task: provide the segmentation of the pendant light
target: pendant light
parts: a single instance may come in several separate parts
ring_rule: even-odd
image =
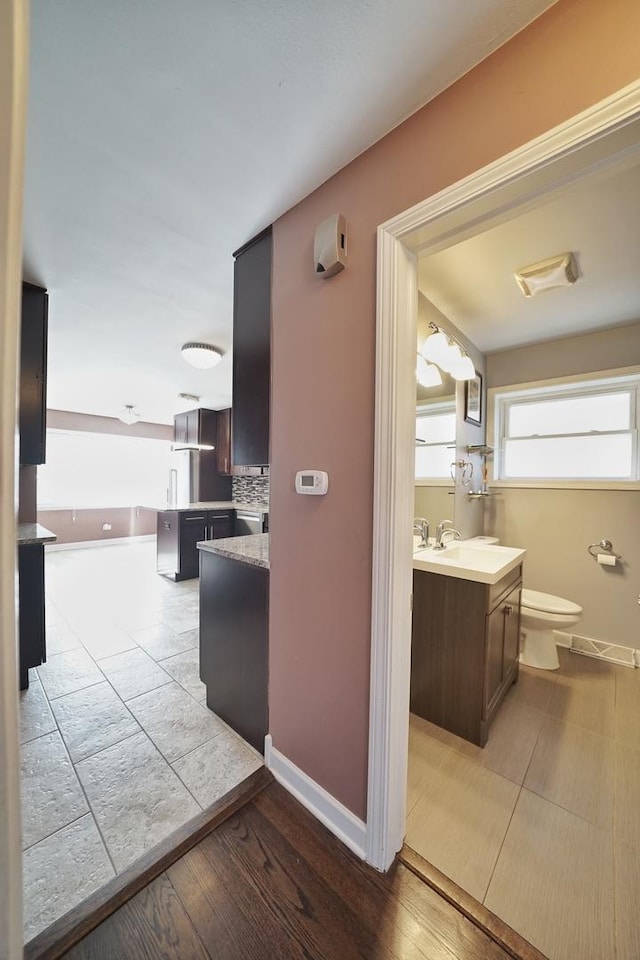
[[[118,416],[118,419],[126,425],[130,426],[136,423],[140,420],[140,414],[136,411],[134,409],[133,405],[125,405],[123,409]]]

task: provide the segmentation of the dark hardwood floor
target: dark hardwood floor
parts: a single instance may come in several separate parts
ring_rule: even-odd
[[[385,876],[361,863],[283,789],[274,782],[165,871],[63,956],[68,960],[280,960],[336,960],[396,958],[402,960],[503,960],[514,955],[504,950],[400,862]]]

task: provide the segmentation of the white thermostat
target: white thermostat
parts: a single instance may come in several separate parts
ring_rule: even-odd
[[[327,493],[328,489],[328,475],[326,472],[317,470],[301,470],[296,473],[295,480],[295,489],[298,494],[313,495],[323,495]]]

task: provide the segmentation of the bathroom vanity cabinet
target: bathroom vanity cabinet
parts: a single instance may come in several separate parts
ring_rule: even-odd
[[[501,701],[512,684],[517,681],[520,626],[520,600],[522,585],[522,567],[518,566],[493,585],[415,569],[413,576],[413,614],[410,705],[412,712],[473,743],[484,746],[487,740],[489,728]]]

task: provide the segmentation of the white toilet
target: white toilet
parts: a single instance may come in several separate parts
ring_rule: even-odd
[[[519,659],[522,664],[542,669],[552,670],[559,668],[559,662],[553,630],[565,631],[579,622],[583,611],[579,605],[560,597],[529,589],[523,589],[521,603],[521,623],[522,637],[521,650]]]

